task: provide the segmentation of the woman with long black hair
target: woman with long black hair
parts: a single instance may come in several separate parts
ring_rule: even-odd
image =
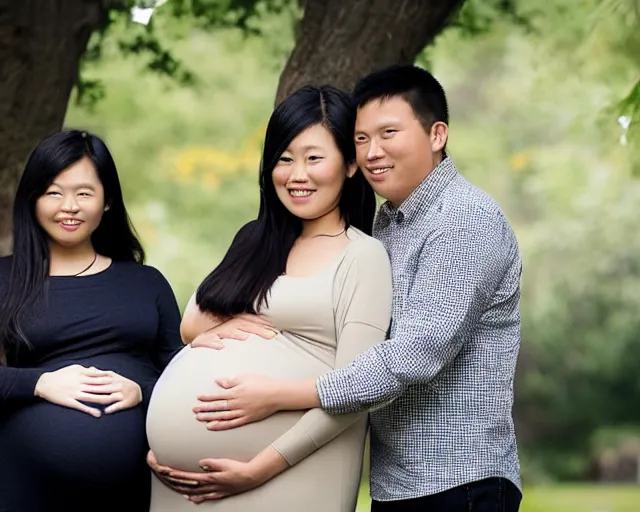
[[[355,163],[354,130],[356,110],[347,94],[329,86],[302,88],[283,101],[274,111],[267,127],[260,176],[260,206],[258,217],[240,230],[222,261],[202,283],[188,305],[180,330],[186,342],[232,318],[246,315],[275,331],[275,337],[251,335],[245,341],[225,340],[223,350],[188,346],[170,363],[155,387],[146,424],[151,448],[150,462],[158,474],[152,485],[152,512],[183,512],[194,508],[182,495],[197,503],[210,498],[198,507],[219,512],[257,512],[265,510],[284,512],[352,512],[355,508],[362,465],[367,413],[332,417],[319,409],[278,413],[261,422],[224,431],[207,430],[207,420],[197,413],[197,396],[217,389],[215,378],[253,372],[286,378],[313,377],[349,362],[374,343],[383,341],[390,321],[391,299],[390,261],[382,244],[371,237],[376,197]],[[203,458],[224,459],[225,468],[208,468],[214,478],[231,472],[240,478],[231,487],[220,481],[197,485],[204,469],[199,464]],[[175,469],[188,472],[178,481],[170,476]]]
[[[182,343],[179,334],[180,315],[172,290],[160,272],[143,264],[144,252],[127,216],[115,164],[104,142],[95,136],[75,129],[51,135],[34,148],[16,190],[13,212],[13,255],[0,259],[0,512],[82,511],[149,511],[149,473],[146,464],[145,404],[161,371]]]

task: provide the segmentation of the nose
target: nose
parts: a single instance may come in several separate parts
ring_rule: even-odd
[[[61,206],[61,210],[65,212],[71,213],[75,213],[79,211],[79,207],[74,194],[65,195]]]
[[[289,179],[289,183],[305,183],[308,181],[308,177],[305,165],[301,163],[296,163],[292,166],[291,173]]]
[[[370,142],[368,149],[367,156],[367,161],[374,161],[380,159],[384,156],[382,149],[374,137]]]

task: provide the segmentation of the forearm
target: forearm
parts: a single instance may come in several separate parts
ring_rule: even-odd
[[[273,478],[286,470],[290,467],[288,463],[285,459],[274,447],[270,445],[253,458],[250,463],[252,469],[253,477],[258,485],[262,485]]]
[[[359,357],[351,364],[345,367],[334,370],[319,377],[316,384],[317,392],[321,406],[324,410],[332,414],[339,414],[356,413],[378,408],[388,404],[401,395],[404,391],[406,384],[395,375],[384,363],[378,350],[380,345],[371,349]]]
[[[278,410],[306,410],[320,407],[320,401],[316,387],[316,378],[311,379],[299,380],[285,380],[281,381],[276,395],[273,399],[277,405]]]
[[[339,415],[332,415],[319,408],[315,408],[306,412],[302,418],[286,432],[273,442],[272,446],[284,457],[290,466],[294,466],[316,451],[324,446],[360,420],[366,420],[367,413]]]
[[[206,313],[200,310],[196,302],[196,293],[194,292],[185,309],[180,326],[180,333],[184,344],[189,344],[199,335],[218,326],[228,319],[226,318],[221,318],[208,312]]]
[[[4,366],[0,368],[0,402],[19,401],[33,400],[37,398],[35,391],[37,382],[45,371],[41,369],[34,369],[16,368]]]

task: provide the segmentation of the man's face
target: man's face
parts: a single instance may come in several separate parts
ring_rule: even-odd
[[[414,113],[412,108],[402,97],[394,97],[389,99],[373,100],[358,109],[355,132],[356,158],[358,165],[377,194],[387,199],[395,206],[400,206],[435,167],[439,163],[448,133],[446,124],[439,122],[435,123],[428,134]]]

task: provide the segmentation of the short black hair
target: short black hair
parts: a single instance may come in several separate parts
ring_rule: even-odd
[[[412,65],[394,65],[374,72],[359,80],[353,91],[353,99],[358,108],[362,107],[372,101],[389,99],[395,97],[401,97],[411,106],[416,116],[426,131],[430,132],[431,128],[435,122],[449,123],[449,116],[447,100],[444,90],[436,78],[429,72],[419,67]]]

